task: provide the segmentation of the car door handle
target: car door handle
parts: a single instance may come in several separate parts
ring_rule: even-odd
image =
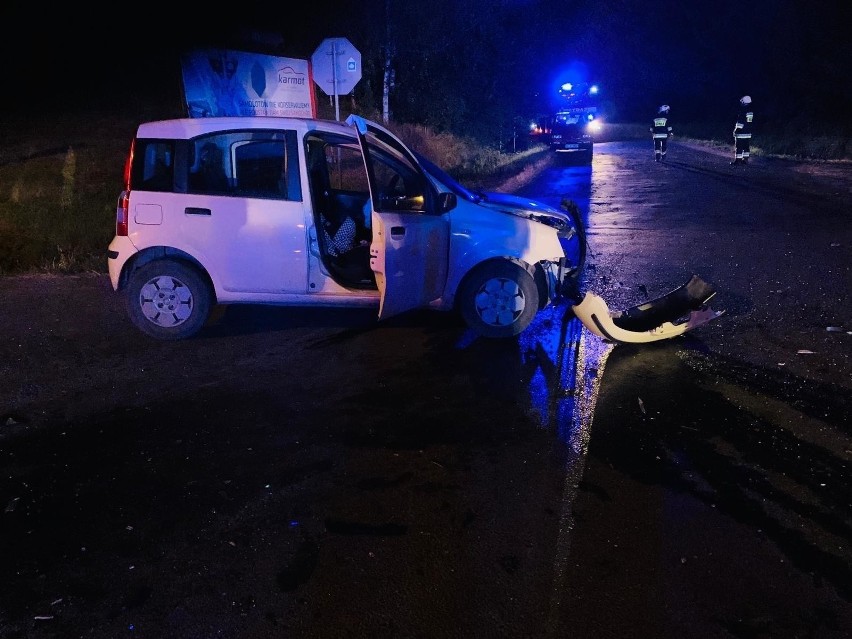
[[[391,227],[391,236],[395,238],[403,237],[405,233],[405,227],[400,226]]]
[[[185,207],[185,214],[190,215],[202,215],[209,216],[213,213],[209,208],[189,207]]]

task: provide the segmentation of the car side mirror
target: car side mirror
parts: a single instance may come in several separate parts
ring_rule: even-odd
[[[449,192],[441,192],[438,197],[439,209],[442,214],[453,209],[457,206],[457,197],[455,193]]]

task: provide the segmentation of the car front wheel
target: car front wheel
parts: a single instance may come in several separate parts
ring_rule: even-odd
[[[127,290],[127,310],[132,323],[145,334],[161,340],[177,340],[191,337],[201,330],[210,314],[213,298],[209,285],[195,268],[173,260],[158,260],[144,265],[130,275]]]
[[[495,338],[511,337],[520,333],[531,323],[539,307],[539,295],[533,276],[519,264],[505,260],[494,260],[481,265],[469,274],[461,285],[457,298],[457,307],[462,317],[469,326],[484,337]]]

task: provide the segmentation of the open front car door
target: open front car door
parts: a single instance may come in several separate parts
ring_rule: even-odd
[[[443,295],[447,277],[449,246],[449,222],[439,209],[439,197],[412,152],[387,130],[358,116],[350,115],[345,122],[356,129],[368,177],[372,210],[372,242],[370,247],[371,265],[381,297],[379,318],[386,318],[405,311],[426,306]]]

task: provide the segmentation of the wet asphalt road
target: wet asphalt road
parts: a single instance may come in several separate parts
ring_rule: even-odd
[[[649,152],[614,144],[605,146],[595,159],[588,191],[593,258],[586,287],[603,295],[613,308],[624,308],[668,292],[696,272],[719,290],[710,305],[728,314],[680,340],[645,346],[619,345],[610,352],[602,378],[582,477],[571,506],[573,530],[564,581],[562,627],[582,637],[836,637],[852,635],[852,491],[849,486],[852,370],[852,257],[849,221],[851,182],[849,168],[808,166],[756,157],[748,167],[729,167],[728,158],[675,144],[665,165],[652,163]],[[560,182],[584,171],[576,167],[556,174],[547,188],[555,197]]]
[[[369,312],[233,308],[195,340],[173,344],[154,343],[134,333],[104,276],[0,278],[0,379],[0,534],[0,637],[589,637],[846,637],[852,635],[852,491],[848,484],[852,387],[850,177],[849,169],[755,158],[748,167],[730,167],[727,157],[673,143],[666,164],[654,164],[649,142],[597,144],[593,166],[552,165],[521,192],[558,204],[564,196],[576,201],[588,219],[591,255],[584,285],[620,309],[660,296],[697,274],[718,288],[712,306],[727,314],[683,338],[645,346],[609,345],[582,330],[566,304],[548,310],[516,341],[475,340],[454,318],[424,311],[376,325]]]

